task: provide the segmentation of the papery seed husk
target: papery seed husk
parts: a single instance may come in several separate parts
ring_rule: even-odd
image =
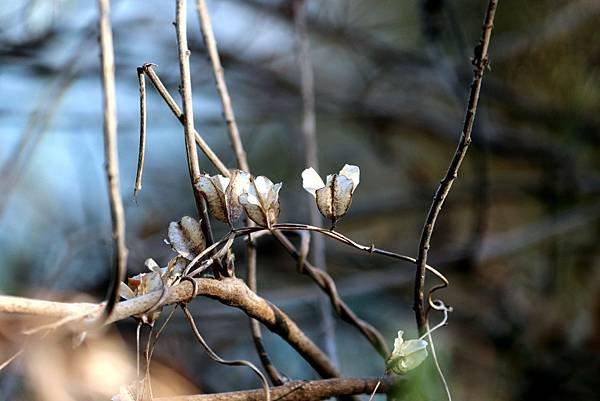
[[[178,222],[171,222],[169,226],[168,233],[169,240],[174,250],[187,259],[191,260],[206,248],[206,242],[203,234],[202,233],[200,222],[189,216],[185,216]]]
[[[196,182],[196,186],[206,200],[210,213],[218,220],[225,223],[228,223],[227,206],[225,198],[225,194],[221,189],[222,184],[217,176],[213,177],[206,175],[201,175]]]

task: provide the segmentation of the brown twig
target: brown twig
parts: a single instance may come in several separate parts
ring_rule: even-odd
[[[421,235],[418,252],[414,291],[414,308],[417,325],[420,335],[425,332],[427,313],[424,290],[425,283],[427,258],[431,238],[436,221],[445,200],[456,178],[471,141],[471,134],[475,117],[484,72],[488,64],[488,52],[494,18],[498,0],[489,0],[487,8],[479,44],[475,49],[473,62],[474,68],[468,104],[461,135],[458,145],[446,174],[440,183],[429,211]]]
[[[140,104],[140,134],[138,155],[138,159],[134,189],[134,198],[142,188],[142,178],[145,154],[146,138],[146,101],[145,78],[143,67],[137,67],[137,74],[139,86]]]
[[[231,144],[235,153],[238,166],[240,169],[250,173],[250,168],[237,125],[229,93],[219,55],[210,17],[205,0],[196,0],[197,8],[202,34],[211,64],[217,90],[221,103],[225,120],[227,126]],[[262,364],[274,385],[281,385],[286,380],[275,367],[268,355],[262,340],[261,328],[256,320],[250,319],[251,332],[254,344]],[[256,248],[250,235],[248,235],[247,252],[247,265],[248,285],[252,291],[257,292],[256,273]],[[255,224],[251,219],[246,218],[247,225],[251,227]]]
[[[180,89],[183,107],[185,142],[189,174],[197,210],[200,217],[200,224],[208,245],[213,244],[213,239],[206,202],[199,189],[195,184],[200,175],[200,170],[195,142],[195,137],[192,96],[191,79],[189,61],[190,53],[187,42],[187,2],[184,0],[176,0],[176,20],[175,24],[177,40],[181,83]],[[219,269],[215,267],[214,272],[216,277],[220,276]]]
[[[340,373],[331,363],[327,356],[317,347],[287,315],[278,308],[251,291],[243,281],[235,278],[224,278],[220,280],[208,278],[195,279],[198,291],[196,295],[209,297],[227,305],[240,309],[250,317],[255,318],[269,329],[291,345],[323,378],[339,377]],[[16,313],[60,318],[89,310],[98,305],[87,303],[69,303],[55,302],[8,296],[0,296],[0,313]],[[161,297],[162,291],[158,290],[117,304],[106,324],[144,313],[154,306]],[[193,294],[193,285],[185,281],[177,285],[169,288],[168,295],[164,298],[163,305],[173,304],[188,300]],[[84,321],[88,321],[98,315],[92,311]],[[87,329],[85,324],[82,329]]]
[[[231,143],[235,153],[239,169],[249,172],[249,168],[246,156],[236,122],[234,113],[224,75],[210,18],[206,5],[205,0],[196,0],[197,8],[204,42],[211,62],[214,78],[221,102],[223,110],[223,115],[226,122]]]
[[[350,378],[304,381],[295,381],[289,382],[282,386],[271,389],[271,395],[273,400],[285,401],[298,401],[327,399],[333,397],[347,396],[372,393],[377,387],[377,393],[385,393],[397,386],[403,384],[404,380],[398,377],[387,376],[380,378]],[[264,392],[259,389],[234,392],[213,394],[203,394],[171,397],[157,398],[156,401],[264,401]]]
[[[305,260],[303,266],[302,273],[307,275],[327,294],[334,309],[341,319],[355,326],[369,341],[383,358],[388,358],[389,352],[385,340],[379,331],[368,323],[357,317],[355,313],[351,310],[339,296],[334,282],[330,275]],[[273,230],[272,234],[284,247],[291,256],[297,261],[302,257],[292,243],[279,231]]]
[[[125,278],[128,251],[125,242],[125,221],[124,210],[119,187],[119,172],[117,138],[117,128],[114,59],[109,0],[98,0],[99,12],[99,18],[98,22],[99,28],[103,97],[104,123],[104,143],[106,167],[111,214],[113,246],[113,275],[107,297],[106,306],[104,312],[104,320],[109,317],[119,297],[119,285]]]
[[[302,100],[302,136],[304,147],[304,155],[305,167],[313,167],[318,172],[319,168],[316,123],[314,81],[313,67],[308,34],[306,24],[306,9],[304,0],[295,0],[293,4],[294,16],[294,22],[296,33],[297,58],[300,72],[300,88]],[[324,335],[324,346],[329,356],[335,363],[336,359],[335,324],[331,314],[331,306],[325,302],[318,302],[321,315],[322,328]],[[324,271],[327,271],[324,237],[312,233],[311,238],[311,247],[314,263]],[[314,206],[314,200],[311,196],[307,198],[310,214],[310,224],[316,226],[322,225],[322,219],[320,213]]]
[[[141,67],[165,102],[171,111],[182,124],[185,124],[185,118],[181,110],[160,79],[153,68],[153,64],[147,63]],[[196,143],[209,160],[222,175],[227,176],[231,175],[230,174],[229,170],[214,152],[198,132],[194,129],[193,131]]]
[[[271,398],[269,386],[266,378],[260,370],[255,365],[248,361],[244,360],[226,360],[217,355],[207,343],[202,336],[186,303],[182,303],[181,307],[187,320],[190,324],[191,328],[197,339],[211,358],[218,363],[230,366],[245,366],[252,370],[259,378],[263,386],[265,400],[270,401]]]

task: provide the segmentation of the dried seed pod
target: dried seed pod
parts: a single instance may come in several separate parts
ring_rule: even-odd
[[[201,175],[197,180],[195,184],[198,189],[206,199],[210,213],[218,220],[228,224],[233,227],[233,223],[240,217],[242,209],[238,199],[241,194],[247,191],[250,178],[249,174],[240,170],[233,170],[230,178],[220,175],[210,176],[206,174]]]
[[[171,222],[168,229],[168,235],[169,241],[173,249],[180,255],[188,260],[192,260],[201,252],[206,248],[206,241],[202,232],[200,222],[189,216],[185,216],[178,222]]]
[[[280,207],[278,195],[282,185],[281,183],[275,184],[269,179],[263,176],[259,176],[250,182],[247,191],[239,196],[239,201],[249,218],[259,225],[268,228],[275,224],[280,213]]]
[[[325,183],[313,168],[305,169],[302,174],[304,189],[315,197],[317,205],[319,210],[326,218],[332,222],[332,227],[335,226],[336,222],[345,215],[351,204],[353,193],[360,181],[360,170],[358,166],[345,164],[338,174],[331,174],[327,176],[327,182]]]

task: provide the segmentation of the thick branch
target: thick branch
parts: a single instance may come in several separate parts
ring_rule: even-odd
[[[297,401],[326,399],[331,397],[364,394],[371,394],[379,382],[381,383],[377,389],[377,393],[384,393],[390,390],[394,386],[398,385],[403,380],[397,377],[386,376],[382,378],[343,378],[322,380],[306,381],[297,381],[289,382],[282,386],[271,389],[271,396],[273,400],[290,401]],[[213,394],[205,394],[171,397],[157,398],[156,401],[262,401],[266,398],[263,389]]]
[[[445,177],[441,181],[427,216],[420,239],[415,280],[414,299],[414,307],[417,324],[420,334],[424,334],[427,317],[424,292],[427,258],[431,238],[438,215],[455,179],[471,142],[471,136],[484,72],[488,64],[488,52],[495,13],[498,0],[490,0],[486,12],[480,42],[476,48],[473,61],[474,68],[468,104],[460,140]]]
[[[98,0],[99,12],[100,51],[101,57],[101,69],[103,96],[103,111],[105,162],[111,213],[113,248],[113,275],[107,297],[105,313],[108,317],[118,300],[119,295],[118,291],[120,282],[124,280],[126,272],[127,252],[125,241],[125,223],[124,210],[119,187],[119,171],[117,139],[116,95],[115,86],[115,71],[109,0]]]
[[[250,290],[242,280],[231,278],[225,278],[221,280],[205,278],[194,279],[198,284],[198,295],[207,296],[227,305],[240,309],[250,317],[258,320],[270,330],[280,336],[302,355],[313,368],[324,378],[340,377],[340,374],[327,357],[297,326],[286,314],[276,307]],[[0,313],[17,313],[61,317],[65,317],[90,311],[89,318],[94,318],[97,314],[98,305],[89,303],[80,303],[76,304],[46,301],[6,296],[0,296]],[[117,304],[113,313],[106,323],[110,323],[143,313],[152,308],[161,297],[161,291],[156,291],[149,294],[131,299]],[[181,302],[189,299],[192,295],[192,284],[185,281],[175,286],[170,288],[164,299],[163,305]]]

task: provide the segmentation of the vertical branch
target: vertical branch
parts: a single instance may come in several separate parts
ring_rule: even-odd
[[[140,104],[140,134],[138,156],[138,161],[134,189],[134,197],[142,188],[142,178],[145,154],[146,138],[146,101],[145,78],[143,67],[137,67],[137,73],[139,86]]]
[[[185,142],[188,166],[189,173],[197,209],[201,219],[202,230],[209,245],[213,243],[212,233],[205,201],[200,192],[194,184],[196,180],[200,175],[200,171],[197,152],[195,144],[195,134],[193,112],[191,81],[191,77],[189,63],[190,52],[187,42],[187,5],[185,0],[176,0],[176,20],[175,24],[178,47],[179,62],[181,79],[181,94],[183,107]]]
[[[218,93],[220,98],[224,116],[228,129],[230,140],[236,156],[237,164],[240,169],[250,173],[250,169],[240,136],[224,75],[209,14],[205,0],[197,0],[197,8],[203,39],[209,56]],[[258,321],[250,318],[251,332],[256,349],[262,364],[274,385],[278,386],[283,384],[285,380],[275,367],[269,357],[264,346],[262,339],[261,327]],[[246,249],[248,284],[251,290],[257,292],[256,267],[256,248],[250,234],[249,236]],[[246,224],[254,227],[254,222],[246,217]]]
[[[460,139],[458,145],[445,176],[442,180],[435,194],[434,199],[428,213],[421,235],[418,252],[414,294],[414,308],[417,325],[420,334],[425,333],[427,317],[427,309],[425,303],[424,289],[426,272],[426,266],[431,237],[438,216],[445,200],[456,178],[471,141],[471,136],[481,88],[483,75],[488,63],[488,52],[496,9],[498,0],[489,0],[487,8],[479,44],[475,47],[473,63],[473,77],[470,89],[469,99]]]
[[[231,143],[235,153],[239,169],[249,172],[249,168],[246,156],[237,126],[227,86],[225,80],[223,69],[218,52],[216,43],[209,14],[207,9],[205,0],[197,0],[197,9],[204,41],[212,67],[215,81],[223,109],[223,114],[227,125]]]
[[[304,149],[305,167],[312,167],[318,171],[318,151],[316,127],[314,80],[312,60],[308,35],[306,26],[305,5],[305,0],[294,0],[293,5],[297,45],[297,56],[300,73],[302,102],[303,106],[302,123],[302,134]],[[324,334],[324,346],[329,357],[335,362],[336,358],[335,324],[331,314],[331,305],[326,302],[318,302],[321,316],[322,329]],[[323,237],[314,232],[311,234],[312,254],[314,258],[314,263],[326,271],[325,242]],[[322,219],[320,213],[314,206],[313,198],[309,198],[310,224],[316,226],[322,226]]]
[[[104,315],[106,319],[111,313],[118,299],[120,282],[124,280],[126,272],[127,251],[125,241],[125,225],[124,210],[119,187],[119,167],[118,160],[115,73],[112,33],[110,21],[110,7],[109,0],[98,0],[101,65],[101,70],[103,94],[103,115],[105,162],[111,213],[113,246],[113,275],[107,298]]]

